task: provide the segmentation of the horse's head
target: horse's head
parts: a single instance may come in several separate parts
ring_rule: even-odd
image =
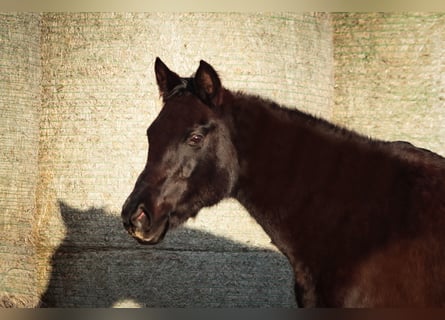
[[[155,244],[162,240],[169,228],[177,226],[191,217],[195,216],[202,207],[212,205],[229,196],[236,181],[238,173],[238,165],[235,149],[232,143],[228,127],[223,120],[221,108],[224,92],[218,75],[210,65],[202,61],[193,78],[182,78],[170,70],[158,57],[155,63],[156,79],[164,104],[160,113],[147,130],[149,146],[146,166],[138,178],[131,194],[123,205],[122,216],[124,226],[129,233],[141,243]]]

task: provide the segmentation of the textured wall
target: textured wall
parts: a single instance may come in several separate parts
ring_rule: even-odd
[[[160,56],[169,67],[182,75],[191,75],[202,58],[219,70],[224,86],[258,93],[283,102],[330,118],[332,95],[332,42],[330,20],[325,14],[95,14],[44,14],[42,21],[43,101],[40,126],[40,184],[38,192],[39,217],[43,223],[38,244],[40,289],[49,285],[43,299],[60,306],[105,306],[131,303],[144,306],[294,306],[292,276],[287,260],[278,253],[262,230],[236,202],[229,201],[200,213],[199,217],[176,232],[168,234],[165,242],[157,247],[141,247],[124,232],[119,217],[121,205],[131,190],[146,160],[147,144],[144,132],[161,108],[153,70],[154,57]],[[52,268],[48,268],[47,259],[51,259]]]
[[[140,246],[125,233],[120,222],[120,208],[144,165],[147,149],[145,130],[161,108],[153,71],[153,61],[157,55],[182,76],[195,71],[201,58],[211,63],[220,73],[224,85],[232,89],[258,93],[292,107],[297,107],[378,138],[406,140],[444,154],[444,30],[445,14],[354,13],[342,14],[250,14],[230,13],[208,14],[45,13],[45,14],[0,14],[0,146],[0,233],[0,305],[34,305],[40,294],[46,302],[60,306],[104,307],[109,306],[294,306],[291,271],[287,261],[269,242],[269,238],[235,201],[226,201],[214,208],[204,210],[183,228],[168,234],[164,243],[154,247]]]
[[[335,104],[334,109],[335,121],[356,129],[365,134],[387,140],[406,140],[439,153],[445,155],[445,114],[444,110],[445,88],[445,14],[395,13],[348,13],[348,14],[332,14],[334,33],[335,92]]]
[[[37,160],[38,152],[38,136],[40,97],[40,39],[39,14],[0,14],[0,200],[0,306],[32,306],[37,302],[34,236],[35,225],[37,221],[36,216],[35,197],[38,168]]]

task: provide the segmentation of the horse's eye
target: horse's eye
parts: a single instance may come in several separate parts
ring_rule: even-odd
[[[200,145],[203,140],[204,136],[200,134],[193,134],[189,137],[188,142],[188,144],[192,146],[196,146]]]

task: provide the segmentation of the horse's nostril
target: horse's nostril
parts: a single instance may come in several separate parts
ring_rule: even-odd
[[[140,228],[143,226],[147,227],[150,226],[150,221],[151,223],[150,217],[147,211],[143,205],[139,205],[137,209],[131,218],[131,223],[136,227]]]

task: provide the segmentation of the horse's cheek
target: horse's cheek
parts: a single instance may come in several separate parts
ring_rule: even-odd
[[[176,205],[184,192],[185,192],[186,188],[186,183],[184,180],[180,179],[173,179],[176,181],[170,181],[167,183],[165,183],[160,194],[160,202],[166,202],[170,205],[172,206],[176,206]]]
[[[190,177],[194,170],[196,166],[197,162],[195,159],[189,159],[185,161],[184,161],[183,165],[182,165],[180,174],[180,178],[184,179],[188,179]]]

